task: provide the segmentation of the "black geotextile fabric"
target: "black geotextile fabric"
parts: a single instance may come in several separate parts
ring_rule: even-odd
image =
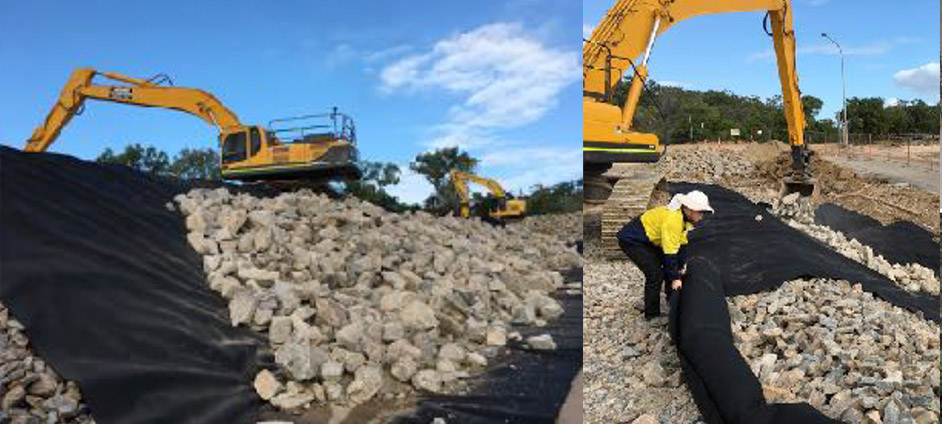
[[[670,331],[678,350],[684,379],[705,421],[712,424],[754,423],[759,424],[834,422],[807,404],[767,404],[756,376],[734,346],[725,296],[746,294],[775,289],[787,280],[816,277],[847,280],[862,285],[863,289],[880,298],[939,322],[939,297],[922,293],[914,294],[906,292],[878,273],[833,251],[823,244],[788,226],[739,194],[717,186],[700,184],[676,183],[669,186],[673,193],[700,190],[707,194],[716,213],[706,219],[701,227],[690,233],[688,272],[679,295],[671,296]],[[754,219],[762,214],[761,222]]]
[[[939,243],[933,240],[933,234],[920,226],[908,221],[897,221],[887,225],[883,225],[875,219],[847,209],[835,204],[822,204],[815,211],[815,223],[827,226],[834,230],[842,232],[846,237],[856,239],[860,242],[871,247],[875,253],[881,255],[891,263],[916,263],[931,269],[938,275],[940,271]]]
[[[204,281],[201,258],[187,243],[183,217],[165,207],[175,194],[185,192],[194,185],[145,175],[121,166],[104,166],[57,154],[25,153],[0,145],[0,298],[23,325],[35,351],[63,377],[77,382],[97,423],[201,422],[254,423],[260,403],[251,384],[258,364],[268,361],[259,339],[248,330],[229,325],[226,301],[210,290]]]
[[[571,383],[582,367],[582,348],[583,312],[582,295],[570,295],[559,291],[555,297],[564,308],[564,313],[544,328],[527,327],[518,329],[524,337],[550,333],[558,348],[551,351],[540,351],[528,349],[524,344],[511,342],[508,355],[500,358],[500,363],[491,365],[486,373],[471,380],[471,390],[461,395],[431,395],[420,398],[415,411],[391,420],[396,424],[428,424],[439,416],[449,422],[474,424],[501,423],[554,423],[561,407],[569,391]],[[563,274],[567,282],[582,281],[582,268],[575,268]]]

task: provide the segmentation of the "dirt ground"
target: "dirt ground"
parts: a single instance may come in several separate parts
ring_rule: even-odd
[[[903,171],[892,171],[893,165],[880,166],[881,171],[880,175],[867,175],[856,172],[851,168],[840,165],[841,159],[826,154],[816,154],[812,162],[811,172],[818,182],[820,193],[817,203],[831,202],[872,217],[886,224],[899,220],[909,220],[922,226],[934,234],[939,234],[939,194],[919,187],[909,182],[902,184],[882,175],[893,173],[899,178],[907,173]],[[784,151],[772,160],[759,160],[755,181],[773,184],[785,175],[790,166],[790,159]],[[938,184],[938,171],[922,175]],[[818,152],[813,146],[812,151]]]
[[[940,150],[940,144],[918,145],[877,145],[844,147],[832,144],[814,146],[815,151],[819,152],[821,156],[838,165],[850,168],[863,175],[870,177],[886,179],[890,183],[905,183],[926,191],[939,194],[940,188],[939,168]]]

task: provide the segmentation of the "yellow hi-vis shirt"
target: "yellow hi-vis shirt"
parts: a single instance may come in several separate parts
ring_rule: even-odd
[[[649,210],[642,214],[641,221],[646,235],[653,244],[660,246],[666,255],[678,254],[681,246],[688,243],[687,236],[687,232],[693,228],[692,224],[684,222],[682,211],[680,209],[672,210],[663,206]]]

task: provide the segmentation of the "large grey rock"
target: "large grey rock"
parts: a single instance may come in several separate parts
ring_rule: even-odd
[[[290,317],[280,316],[276,316],[271,319],[271,323],[269,327],[269,339],[272,344],[281,344],[287,342],[291,337],[293,326],[292,320]]]
[[[256,306],[259,300],[250,289],[241,289],[235,292],[229,303],[230,320],[233,326],[238,326],[239,324],[248,323],[254,316]]]
[[[456,343],[447,343],[442,345],[438,352],[438,357],[441,359],[445,359],[455,363],[460,363],[464,361],[466,357],[467,353],[463,347]]]
[[[347,386],[347,397],[355,403],[362,403],[372,398],[379,391],[382,386],[382,371],[379,366],[372,365],[360,367],[356,372],[354,380]]]
[[[410,381],[413,376],[417,371],[418,365],[414,359],[410,356],[403,356],[391,365],[390,372],[396,379],[403,382]]]
[[[544,335],[532,336],[527,338],[527,344],[534,349],[541,350],[552,350],[556,349],[556,345],[552,338],[551,334],[542,334]]]
[[[399,317],[402,323],[408,327],[423,330],[431,329],[438,325],[438,321],[435,315],[435,311],[425,303],[419,300],[413,300],[404,306],[400,312]]]
[[[303,381],[311,379],[315,377],[319,371],[320,364],[318,361],[322,359],[316,356],[319,348],[312,348],[307,341],[301,341],[293,340],[279,347],[275,352],[275,362],[286,368],[293,380],[299,381]]]
[[[415,373],[412,379],[413,386],[417,389],[434,393],[440,392],[442,388],[442,381],[440,373],[438,371],[429,369],[424,369]]]
[[[265,210],[256,210],[248,213],[248,219],[253,226],[261,228],[267,228],[273,226],[275,218],[275,216],[273,212]]]
[[[305,406],[314,400],[314,395],[310,393],[283,393],[271,399],[271,404],[282,410],[289,411],[296,410]]]
[[[352,351],[360,351],[361,336],[364,330],[358,323],[353,323],[345,326],[336,332],[335,337],[337,342],[346,348]]]
[[[322,378],[326,381],[336,381],[340,379],[343,374],[344,367],[342,363],[333,361],[328,361],[321,365],[321,374]]]

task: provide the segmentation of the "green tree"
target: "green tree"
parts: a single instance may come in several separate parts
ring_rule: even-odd
[[[363,174],[360,180],[348,182],[346,186],[347,193],[361,199],[377,205],[389,211],[400,212],[411,209],[408,205],[403,204],[394,196],[385,191],[385,187],[398,184],[400,180],[400,169],[396,164],[370,161],[360,161],[358,164]]]
[[[817,121],[816,117],[823,106],[823,101],[816,97],[809,95],[802,95],[801,100],[806,122],[810,125]]]
[[[582,211],[583,193],[582,179],[579,180],[563,182],[547,187],[540,185],[533,187],[531,194],[527,197],[527,211],[528,215],[534,215],[564,213]]]
[[[157,174],[167,174],[170,170],[170,163],[169,156],[164,152],[152,146],[142,146],[141,144],[135,143],[136,144],[127,145],[122,153],[116,155],[109,147],[95,159],[99,163],[119,164],[128,166],[139,171]]]
[[[878,135],[887,134],[889,127],[884,106],[884,100],[878,97],[862,98],[854,97],[847,100],[847,104],[849,127],[850,132],[859,133],[865,133]]]
[[[170,167],[170,172],[179,178],[192,179],[217,180],[221,179],[220,168],[220,160],[218,152],[212,148],[202,149],[194,149],[184,148],[175,157]]]
[[[434,188],[434,193],[427,198],[424,203],[425,209],[434,213],[443,214],[456,210],[459,203],[457,194],[449,178],[449,172],[453,169],[472,172],[479,160],[472,157],[466,152],[462,152],[456,146],[418,154],[410,164],[410,168],[415,172],[424,176]]]

